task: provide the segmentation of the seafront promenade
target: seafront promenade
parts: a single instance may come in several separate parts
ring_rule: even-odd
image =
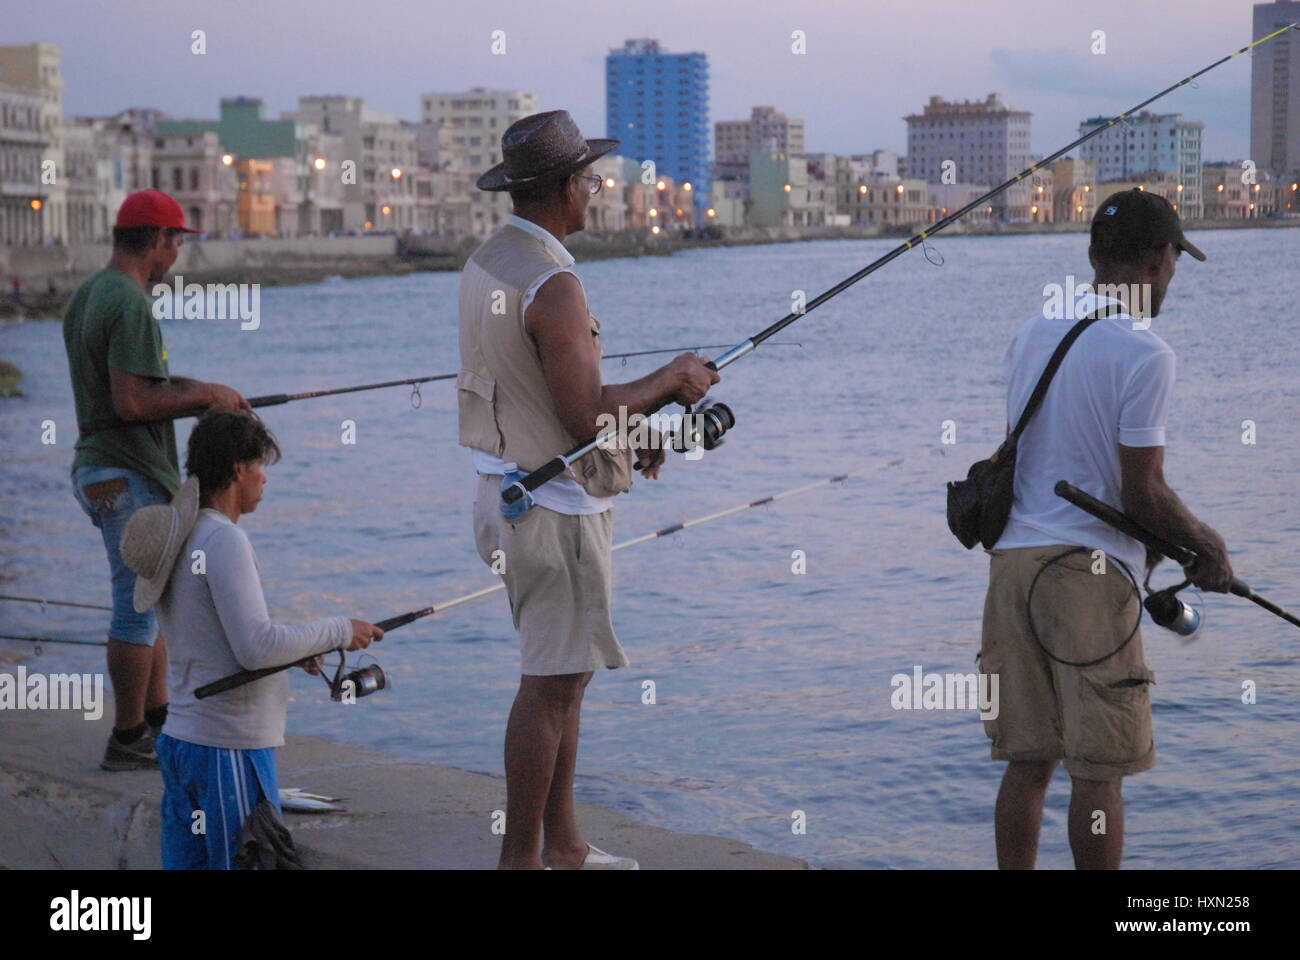
[[[402,236],[386,234],[357,236],[188,240],[183,247],[168,282],[180,275],[188,282],[225,284],[250,283],[273,286],[318,282],[330,276],[398,276],[426,270],[459,270],[484,238],[468,236]],[[59,317],[78,284],[109,261],[110,247],[107,243],[73,246],[0,247],[0,318],[54,319]],[[665,233],[655,236],[642,232],[573,235],[565,244],[579,262],[622,257],[666,255],[696,247],[737,246],[818,240],[895,238],[900,243],[922,227],[885,230],[877,226],[850,227],[742,227],[698,233]],[[966,225],[958,222],[937,236],[944,240],[965,236],[1083,233],[1089,225],[1080,223]],[[1187,221],[1187,230],[1300,227],[1300,217],[1256,220]],[[20,283],[20,299],[13,300],[12,280]]]
[[[308,869],[487,869],[495,867],[501,838],[493,832],[494,812],[505,807],[505,779],[421,762],[321,738],[289,736],[278,757],[280,785],[341,799],[346,812],[284,815]],[[78,712],[58,711],[5,712],[5,749],[0,759],[0,869],[156,869],[160,868],[159,811],[162,787],[157,771],[106,773],[97,767],[109,721],[89,722]],[[712,836],[681,834],[644,824],[605,808],[579,803],[579,814],[589,843],[636,858],[644,869],[808,869],[805,862],[761,851],[746,844]]]

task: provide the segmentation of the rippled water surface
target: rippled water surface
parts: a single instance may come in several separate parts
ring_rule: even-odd
[[[1017,326],[1041,307],[1043,284],[1090,277],[1082,235],[938,239],[942,268],[913,251],[807,316],[780,336],[803,348],[765,346],[727,370],[715,394],[735,409],[739,423],[723,447],[692,464],[675,457],[657,482],[642,481],[616,504],[615,541],[846,471],[854,479],[632,548],[615,556],[615,624],[633,667],[596,676],[586,700],[577,796],[676,831],[726,835],[827,867],[992,867],[992,806],[1003,765],[993,763],[976,713],[891,709],[893,673],[972,671],[987,572],[984,553],[963,551],[945,527],[943,485],[993,449],[1004,422],[1000,359]],[[290,621],[343,613],[377,620],[491,585],[471,538],[473,475],[469,452],[457,446],[454,385],[425,384],[422,407],[411,409],[405,387],[302,402],[263,411],[285,451],[256,513],[241,520],[254,541],[272,615]],[[1167,476],[1189,505],[1225,535],[1238,574],[1278,602],[1300,609],[1300,507],[1296,507],[1300,230],[1198,232],[1208,263],[1183,258],[1156,329],[1179,354],[1179,377],[1169,431]],[[1300,632],[1236,597],[1204,599],[1207,627],[1191,645],[1146,625],[1159,765],[1126,783],[1127,867],[1299,867]],[[166,322],[165,333],[174,372],[229,383],[252,397],[456,370],[456,273],[263,290],[261,329],[243,333],[236,322]],[[499,775],[504,724],[517,682],[518,650],[506,600],[500,593],[397,630],[377,650],[393,688],[348,708],[328,702],[323,685],[295,670],[289,728]],[[889,249],[891,241],[839,241],[710,250],[578,266],[610,352],[741,340],[789,312],[794,289],[810,298]],[[67,477],[76,425],[58,323],[0,327],[0,355],[23,369],[25,398],[0,401],[0,592],[104,603],[109,596],[99,536],[72,500]],[[0,602],[0,632],[99,640],[107,615]],[[1070,866],[1065,824],[1069,779],[1060,771],[1048,795],[1039,865]],[[97,670],[103,649],[47,644],[43,665]],[[606,379],[630,379],[650,370],[657,358],[605,363]],[[31,662],[32,644],[0,641],[0,657]],[[958,444],[940,444],[942,421],[956,420]],[[343,419],[357,422],[356,445],[339,443]],[[57,423],[57,444],[39,443],[44,419]],[[807,834],[791,833],[793,810],[806,812]],[[1254,420],[1258,443],[1242,445],[1243,420]],[[1243,681],[1256,684],[1257,703],[1241,703]],[[642,704],[643,681],[655,681],[656,703]],[[791,573],[795,550],[806,555],[806,574]]]

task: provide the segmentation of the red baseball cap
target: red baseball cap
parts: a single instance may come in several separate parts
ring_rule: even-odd
[[[125,199],[118,211],[115,226],[124,228],[146,226],[181,229],[185,232],[198,233],[202,231],[186,227],[184,223],[184,214],[178,202],[169,195],[161,191],[149,189],[137,192],[130,195]]]

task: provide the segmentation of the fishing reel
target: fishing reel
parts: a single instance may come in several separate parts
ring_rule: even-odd
[[[1184,579],[1181,583],[1154,592],[1150,585],[1151,568],[1149,569],[1143,585],[1149,595],[1142,601],[1144,606],[1154,623],[1185,638],[1190,638],[1196,633],[1201,624],[1200,612],[1176,596],[1178,592],[1191,585],[1190,579]]]
[[[727,405],[716,400],[709,399],[698,405],[693,412],[690,404],[684,404],[681,430],[673,433],[672,448],[680,454],[701,447],[705,450],[712,450],[721,445],[723,435],[736,425],[735,413]]]
[[[339,648],[340,661],[332,680],[326,679],[325,681],[330,690],[330,698],[337,702],[355,702],[356,698],[364,697],[379,691],[388,686],[387,676],[378,664],[374,662],[345,674],[346,664],[344,651]]]

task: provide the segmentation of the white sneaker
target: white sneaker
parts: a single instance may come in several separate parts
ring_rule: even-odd
[[[639,865],[637,861],[631,858],[614,856],[603,851],[588,843],[588,854],[579,869],[584,870],[602,869],[607,870],[639,870]]]

